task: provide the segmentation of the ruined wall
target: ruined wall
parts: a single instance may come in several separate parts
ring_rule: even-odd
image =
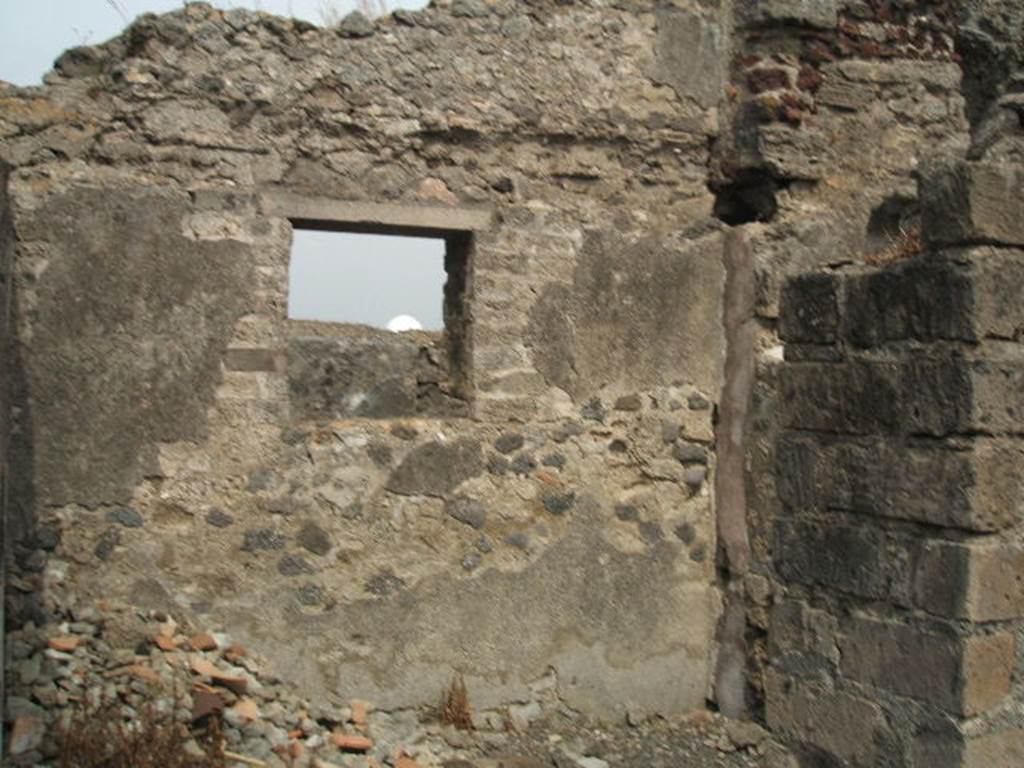
[[[923,226],[933,250],[877,269],[812,273],[790,280],[783,293],[781,325],[787,360],[781,372],[784,430],[777,448],[776,483],[785,513],[776,521],[776,566],[788,593],[772,609],[766,697],[768,724],[798,743],[811,765],[975,766],[1016,763],[1024,758],[1024,730],[1019,716],[1024,557],[1020,544],[1022,486],[1021,400],[1024,262],[1020,172],[1009,165],[960,163],[931,170],[922,180]]]
[[[701,708],[710,694],[718,606],[713,509],[714,415],[724,364],[722,233],[705,180],[724,71],[680,69],[682,42],[712,65],[727,58],[718,12],[647,4],[464,2],[332,31],[243,11],[222,13],[196,4],[164,17],[143,17],[110,44],[66,52],[43,88],[4,93],[0,114],[17,236],[18,345],[26,379],[13,460],[31,482],[11,502],[63,535],[42,576],[74,590],[78,600],[128,602],[223,626],[315,696],[368,699],[384,710],[434,704],[456,670],[464,674],[478,710],[540,698],[604,717]],[[288,258],[293,222],[444,234],[465,249],[463,312],[431,355],[459,334],[458,384],[408,371],[423,350],[349,333],[310,338],[310,327],[286,321]],[[407,393],[429,383],[454,410],[421,409]],[[361,345],[383,344],[388,364],[363,371]],[[331,393],[357,393],[372,411],[329,407]]]
[[[544,699],[600,715],[682,711],[712,701],[728,715],[761,714],[821,760],[900,760],[976,731],[958,688],[946,700],[909,688],[884,691],[885,674],[837,668],[832,640],[922,632],[954,670],[970,648],[1010,631],[914,602],[919,560],[982,535],[972,510],[1016,498],[1005,439],[922,437],[899,400],[864,400],[864,384],[898,393],[917,358],[972,352],[988,365],[1012,348],[965,335],[918,301],[979,277],[977,296],[1011,306],[1015,255],[986,249],[863,275],[855,265],[917,254],[929,238],[939,246],[1019,244],[1003,230],[1020,212],[956,206],[1009,199],[1010,175],[948,160],[1022,161],[1021,11],[1016,3],[762,0],[755,2],[459,2],[328,31],[257,14],[192,6],[164,17],[143,17],[110,44],[66,52],[43,88],[0,93],[0,159],[14,167],[9,188],[16,232],[17,370],[23,381],[12,445],[12,514],[35,530],[19,561],[27,586],[54,578],[82,595],[152,606],[224,625],[317,695],[370,698],[386,709],[434,702],[455,669],[464,672],[480,707]],[[443,236],[449,241],[449,323],[445,334],[400,337],[286,321],[288,253],[295,225]],[[803,338],[795,317],[854,295],[831,338]],[[816,414],[842,422],[805,429],[793,409],[833,382]],[[902,324],[946,328],[921,351],[898,335]],[[830,728],[850,715],[872,724],[888,714],[876,734]],[[946,156],[928,186],[916,186],[932,155]],[[799,645],[820,634],[826,663]],[[803,706],[808,689],[840,708]],[[881,570],[865,575],[847,568],[861,556]],[[814,371],[807,388],[791,389],[795,370]],[[950,494],[949,521],[927,518]],[[914,472],[894,472],[908,444]],[[989,311],[968,301],[965,317]],[[37,609],[15,600],[19,617]]]
[[[716,214],[732,226],[733,236],[743,243],[752,276],[748,313],[740,326],[752,370],[730,381],[736,392],[742,470],[718,477],[731,485],[728,496],[719,495],[718,514],[727,514],[727,500],[738,509],[719,523],[741,533],[750,544],[746,557],[723,559],[732,618],[727,636],[733,650],[719,670],[719,691],[731,680],[733,714],[762,711],[763,665],[772,603],[781,592],[775,572],[775,521],[781,511],[774,482],[780,410],[778,378],[782,344],[777,326],[781,288],[788,276],[814,269],[875,260],[917,232],[918,208],[915,174],[921,161],[937,152],[962,157],[969,149],[971,138],[956,39],[962,24],[940,3],[840,2],[778,2],[737,2],[735,32],[722,134],[716,139],[708,182],[716,192]]]

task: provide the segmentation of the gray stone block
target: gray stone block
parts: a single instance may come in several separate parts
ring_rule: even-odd
[[[788,343],[813,344],[830,344],[836,341],[839,323],[839,297],[840,279],[837,275],[826,273],[814,273],[795,277],[787,281],[783,287],[780,306],[779,331],[781,338]]]
[[[943,527],[985,532],[1006,528],[1019,522],[1024,504],[1024,454],[1015,441],[980,439],[963,446],[925,441],[907,443],[899,439],[852,439],[786,434],[777,444],[776,485],[780,500],[791,510],[825,512],[836,509],[867,515],[914,521]]]
[[[846,621],[840,635],[841,671],[844,676],[866,685],[923,701],[956,715],[967,716],[977,715],[1001,702],[1008,693],[1015,660],[1015,642],[1012,634],[1005,632],[964,637],[959,635],[951,628],[934,625],[908,624],[859,616]]]
[[[940,437],[959,434],[1015,434],[1021,431],[1019,414],[1024,413],[1024,362],[1013,359],[971,358],[954,351],[940,354],[916,355],[898,362],[858,361],[831,364],[803,363],[788,365],[780,374],[784,426],[795,429],[853,435],[897,433]]]
[[[965,739],[962,754],[963,763],[957,763],[957,768],[990,768],[997,765],[1024,765],[1024,729],[1009,727],[974,738]]]
[[[777,570],[783,579],[805,585],[825,587],[836,592],[904,604],[908,602],[912,577],[910,552],[903,542],[879,530],[860,525],[849,525],[834,519],[827,522],[781,520],[776,524],[775,561]]]
[[[781,371],[780,380],[783,408],[783,423],[790,428],[849,434],[863,434],[892,431],[899,426],[902,416],[900,405],[900,369],[895,363],[868,363],[856,361],[836,364],[805,363],[788,365]]]
[[[843,336],[858,347],[872,347],[886,343],[910,340],[925,342],[944,341],[973,341],[1017,338],[1024,326],[1024,305],[1018,299],[1024,291],[1024,252],[1002,248],[974,247],[949,252],[942,258],[927,257],[893,265],[883,270],[847,278],[844,303]]]
[[[946,261],[919,260],[889,269],[847,278],[845,294],[844,336],[858,347],[870,347],[886,342],[911,339],[927,342],[939,340],[972,340],[976,338],[973,321],[973,285],[965,267]]]
[[[937,161],[922,169],[919,187],[922,210],[922,233],[927,242],[939,245],[986,243],[1024,246],[1024,170],[1017,165],[960,161]]]
[[[828,762],[818,760],[814,765],[841,765],[874,766],[884,764],[885,745],[892,742],[893,737],[884,712],[877,702],[840,690],[824,682],[807,682],[791,679],[771,669],[766,677],[766,715],[769,728],[776,733],[785,735],[791,742],[810,746],[817,752],[823,752],[836,758]]]
[[[832,674],[838,662],[838,652],[836,646],[837,619],[828,612],[811,608],[802,601],[785,599],[778,602],[772,610],[768,637],[768,651],[774,667],[792,676],[806,678],[822,678]]]
[[[976,247],[947,252],[948,258],[969,263],[974,291],[973,299],[975,336],[980,339],[1002,339],[1015,340],[1024,336],[1024,303],[1020,300],[1024,292],[1024,251],[999,247]]]
[[[838,2],[834,0],[741,0],[738,9],[738,17],[747,24],[770,24],[774,25],[795,24],[827,29],[836,27],[838,20]]]
[[[1024,586],[1019,575],[1024,572],[1024,549],[1007,542],[981,540],[961,542],[930,542],[922,551],[915,576],[914,599],[919,606],[932,613],[945,617],[979,622],[1002,621],[1024,617]]]

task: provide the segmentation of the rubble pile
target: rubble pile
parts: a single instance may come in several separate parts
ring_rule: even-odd
[[[644,723],[632,717],[618,729],[594,728],[565,706],[543,718],[538,703],[496,712],[473,713],[471,731],[437,723],[438,712],[410,710],[385,713],[366,701],[311,702],[300,696],[290,684],[275,677],[264,661],[224,633],[180,624],[167,613],[102,602],[92,606],[54,606],[51,599],[43,624],[30,623],[7,633],[7,749],[11,766],[55,766],[63,727],[93,717],[117,717],[133,728],[148,716],[184,726],[193,738],[182,738],[182,750],[203,756],[202,736],[215,718],[227,765],[275,768],[371,768],[378,765],[399,768],[605,768],[618,765],[675,766],[681,758],[690,766],[788,766],[788,757],[756,724],[729,722],[708,713],[681,723]]]
[[[9,751],[15,765],[40,765],[56,756],[59,729],[76,712],[111,712],[129,721],[138,721],[146,709],[197,729],[213,717],[219,718],[225,743],[225,755],[247,765],[284,766],[374,765],[386,743],[378,745],[368,733],[368,703],[355,701],[345,706],[313,705],[297,696],[290,687],[263,670],[261,662],[222,632],[194,632],[160,611],[138,612],[126,606],[71,608],[56,621],[38,627],[31,623],[8,634],[8,686],[7,719],[11,724]],[[355,761],[340,761],[346,754],[360,757]],[[193,740],[185,749],[201,750]]]

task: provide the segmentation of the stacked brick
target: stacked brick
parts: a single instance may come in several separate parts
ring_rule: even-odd
[[[944,64],[954,60],[954,4],[946,0],[933,0],[928,13],[914,13],[881,0],[869,2],[841,2],[837,0],[740,0],[736,3],[737,43],[733,64],[734,79],[729,96],[738,132],[720,169],[724,175],[740,181],[752,171],[763,171],[778,180],[816,179],[835,171],[842,161],[830,156],[829,122],[821,112],[843,114],[865,109],[884,91],[902,81],[908,90],[889,102],[915,103],[914,87],[926,82],[935,96],[952,90]],[[945,110],[938,101],[914,115],[919,124],[932,121]],[[878,64],[903,61],[904,69],[897,74]]]
[[[770,666],[766,684],[768,725],[795,740],[813,765],[963,767],[1024,764],[1023,691],[1018,683],[1024,619],[1024,335],[1024,177],[1012,166],[961,162],[929,167],[920,186],[927,253],[867,271],[815,273],[791,279],[783,292],[780,332],[787,345],[782,378],[784,428],[778,446],[776,480],[783,513],[777,522],[774,559],[786,595],[775,606],[770,633]]]

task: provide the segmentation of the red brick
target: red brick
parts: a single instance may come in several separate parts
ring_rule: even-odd
[[[154,644],[162,650],[166,652],[170,652],[176,650],[178,647],[178,642],[172,638],[166,636],[162,634],[158,634],[153,639]]]
[[[202,689],[194,689],[192,695],[193,704],[192,713],[192,721],[198,720],[208,715],[218,713],[224,709],[224,700],[218,693],[212,692]]]
[[[330,741],[341,750],[352,752],[365,752],[372,748],[374,742],[366,736],[336,732],[330,734]]]
[[[59,652],[71,653],[75,651],[82,642],[82,638],[73,636],[61,636],[52,638],[48,642],[48,647]]]
[[[207,651],[216,650],[218,646],[216,639],[211,635],[207,633],[200,633],[189,638],[189,645],[193,650],[200,651]]]

